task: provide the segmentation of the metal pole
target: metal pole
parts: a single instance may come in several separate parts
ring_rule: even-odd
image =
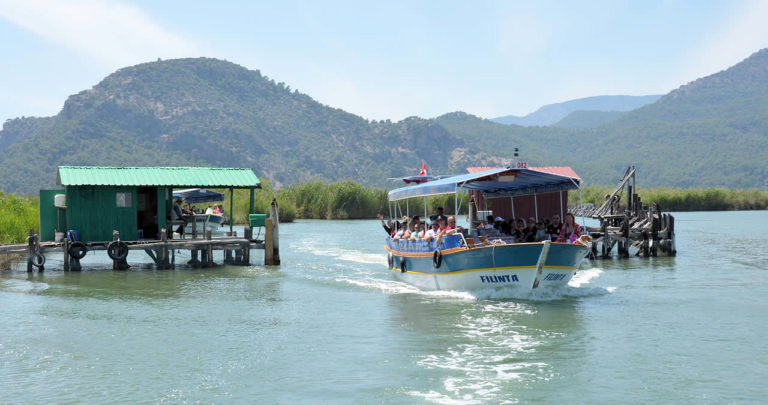
[[[535,216],[537,221],[539,220],[538,213],[537,196],[536,192],[535,194],[534,192],[534,200]]]
[[[234,188],[230,187],[230,201],[229,214],[230,232],[230,236],[234,235],[233,232],[233,199],[234,201],[233,194],[233,189]]]
[[[563,205],[563,201],[562,190],[560,190],[559,193],[560,211],[560,216],[561,220],[564,220]]]

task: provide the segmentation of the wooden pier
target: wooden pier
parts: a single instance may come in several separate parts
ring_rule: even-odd
[[[84,242],[72,241],[67,238],[60,242],[40,242],[40,236],[30,229],[26,244],[0,246],[0,255],[15,255],[27,258],[27,271],[32,273],[36,267],[41,272],[45,270],[46,254],[63,254],[64,271],[79,271],[81,267],[80,260],[86,257],[88,253],[98,251],[107,251],[114,270],[125,270],[131,267],[129,261],[132,252],[143,251],[153,260],[157,269],[170,269],[176,265],[176,250],[189,250],[191,258],[186,264],[195,267],[214,267],[214,251],[223,251],[223,264],[248,266],[251,264],[251,250],[258,249],[264,250],[264,265],[279,265],[279,216],[277,203],[273,200],[270,209],[270,217],[264,221],[264,240],[254,239],[252,229],[246,225],[242,238],[232,234],[224,237],[213,237],[208,229],[201,239],[193,234],[191,239],[169,239],[166,229],[161,229],[159,240],[147,239],[128,241],[121,240],[118,231],[113,231],[113,240],[102,242]]]
[[[600,221],[600,227],[586,227],[592,238],[592,257],[612,258],[615,246],[618,258],[628,258],[632,252],[635,256],[650,257],[655,257],[661,254],[671,256],[676,256],[674,216],[662,212],[661,207],[654,203],[649,206],[644,206],[640,198],[636,193],[635,172],[634,166],[630,166],[619,184],[612,194],[606,196],[604,203],[599,207],[588,205],[573,208],[568,211],[576,216],[591,217]],[[620,201],[626,187],[628,198],[626,204]]]

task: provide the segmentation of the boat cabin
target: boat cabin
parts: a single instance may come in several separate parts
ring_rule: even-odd
[[[530,218],[541,219],[550,218],[556,214],[563,219],[568,207],[568,187],[558,187],[553,191],[549,191],[545,188],[533,189],[527,194],[521,194],[498,197],[487,196],[483,192],[476,190],[469,190],[470,198],[474,198],[478,211],[478,216],[484,220],[486,215],[491,215],[509,220],[511,218]],[[580,184],[582,180],[571,167],[527,167],[532,171],[561,176],[572,179],[576,184]],[[496,167],[470,167],[466,171],[473,173],[496,169]]]
[[[42,241],[53,241],[64,232],[74,231],[78,240],[86,242],[110,241],[114,230],[119,231],[122,240],[157,239],[161,228],[170,229],[169,221],[174,204],[173,189],[204,188],[230,189],[229,215],[231,224],[233,192],[235,188],[250,189],[251,199],[249,213],[253,213],[253,191],[261,187],[259,179],[250,168],[170,167],[116,167],[58,166],[57,183],[64,189],[40,191],[40,235]]]

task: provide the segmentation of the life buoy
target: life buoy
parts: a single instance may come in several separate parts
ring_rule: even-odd
[[[393,269],[394,267],[394,257],[392,253],[390,252],[388,252],[388,263],[389,269]]]
[[[440,250],[436,249],[433,254],[433,266],[436,268],[440,268],[442,263],[442,254]]]
[[[30,258],[32,265],[38,268],[40,268],[45,264],[46,260],[45,256],[38,252],[35,252]]]
[[[107,253],[109,257],[113,260],[118,261],[124,260],[127,256],[129,251],[127,244],[121,241],[113,241],[108,245],[107,249]]]
[[[404,256],[400,258],[400,269],[402,273],[406,272],[407,271],[406,267],[405,258]]]
[[[84,243],[79,241],[74,241],[68,248],[69,255],[74,258],[79,260],[86,256],[87,249]]]

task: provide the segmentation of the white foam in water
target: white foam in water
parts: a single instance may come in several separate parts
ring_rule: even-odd
[[[533,333],[527,328],[510,322],[509,313],[517,313],[531,315],[536,312],[530,304],[510,302],[484,304],[479,315],[476,307],[465,311],[462,315],[462,322],[455,326],[460,335],[456,337],[457,342],[443,353],[424,356],[418,363],[422,368],[446,370],[448,376],[444,378],[442,392],[432,390],[424,392],[412,391],[407,393],[430,402],[443,404],[464,403],[503,403],[504,381],[546,380],[551,378],[550,365],[539,361],[522,361],[525,355],[545,343],[539,338],[547,335],[538,330]]]
[[[368,264],[379,264],[386,265],[386,255],[382,253],[367,253],[360,251],[347,248],[337,247],[320,247],[319,241],[315,239],[308,239],[299,244],[290,246],[293,250],[306,252],[319,256],[333,257],[340,260]]]

